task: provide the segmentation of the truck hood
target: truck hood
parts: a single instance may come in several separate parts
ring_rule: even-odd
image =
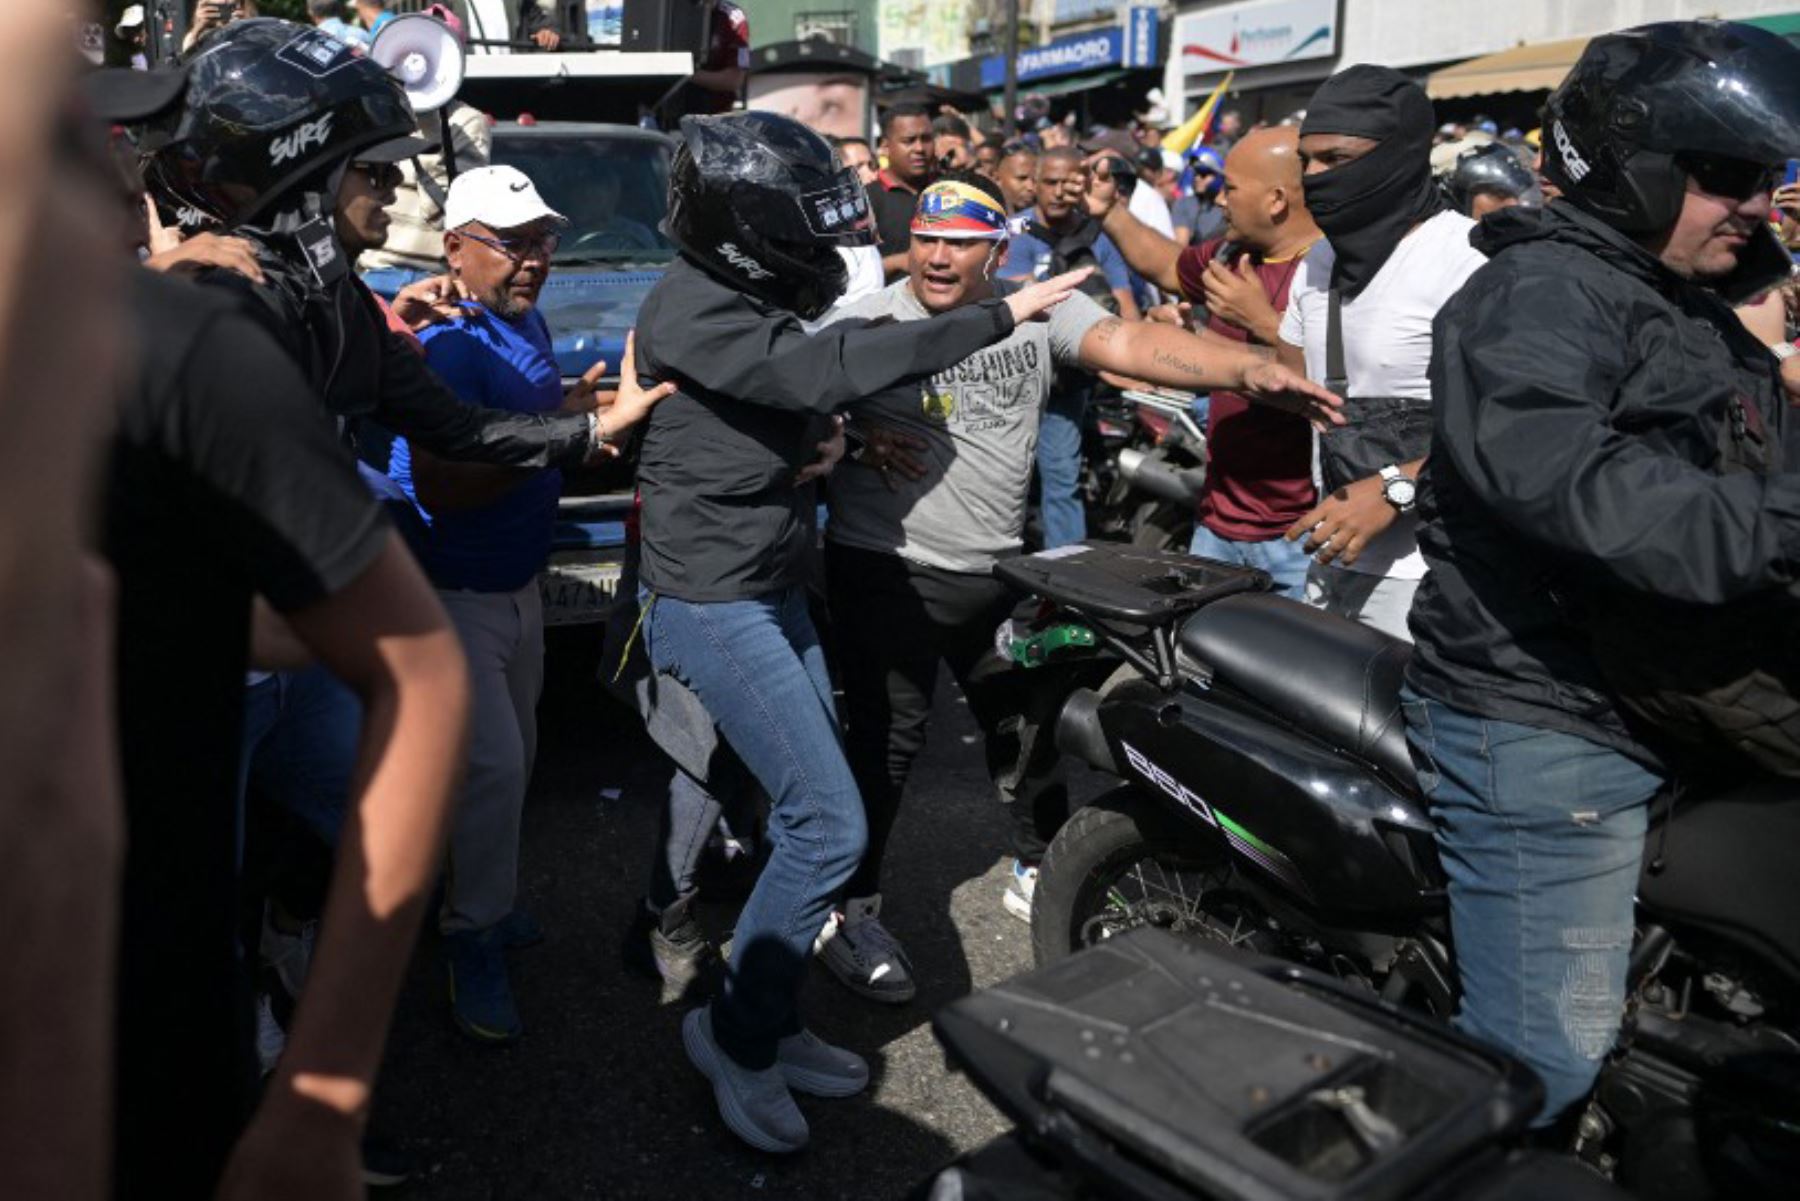
[[[566,378],[580,376],[598,361],[607,362],[609,375],[616,374],[623,355],[626,336],[633,327],[642,303],[662,276],[662,268],[642,268],[623,271],[561,266],[554,269],[540,296],[538,306],[548,324],[560,373]]]

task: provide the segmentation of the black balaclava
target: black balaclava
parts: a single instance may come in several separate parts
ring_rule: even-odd
[[[1350,298],[1367,286],[1413,226],[1444,209],[1444,201],[1431,176],[1429,154],[1435,126],[1432,105],[1423,90],[1404,75],[1389,68],[1360,63],[1332,76],[1319,87],[1307,105],[1300,136],[1315,134],[1354,135],[1378,140],[1379,145],[1358,160],[1303,178],[1304,199],[1309,212],[1328,239],[1335,256],[1332,284]]]

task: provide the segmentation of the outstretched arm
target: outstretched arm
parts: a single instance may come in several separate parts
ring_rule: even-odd
[[[1236,346],[1203,339],[1178,328],[1160,323],[1130,323],[1113,317],[1092,327],[1079,345],[1081,364],[1090,371],[1104,370],[1167,387],[1191,390],[1231,390],[1249,399],[1303,414],[1316,425],[1342,424],[1341,400],[1326,389],[1274,362],[1268,348]]]
[[[657,315],[667,328],[653,347],[658,370],[695,383],[708,391],[775,408],[829,412],[867,398],[901,381],[924,377],[946,369],[1011,333],[1017,322],[1033,319],[1068,297],[1089,272],[1072,272],[1022,288],[1001,300],[966,306],[925,321],[899,322],[842,321],[809,335],[795,317],[773,319],[740,296],[720,292],[704,309],[684,309],[675,328],[675,313]]]

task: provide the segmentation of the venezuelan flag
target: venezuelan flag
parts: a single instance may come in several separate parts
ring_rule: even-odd
[[[1235,73],[1229,70],[1193,116],[1176,129],[1165,136],[1162,144],[1164,148],[1183,154],[1193,147],[1207,142],[1213,134],[1221,108],[1223,98],[1230,88]]]

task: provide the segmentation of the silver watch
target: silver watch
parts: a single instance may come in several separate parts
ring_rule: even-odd
[[[1402,514],[1413,511],[1417,495],[1417,486],[1415,481],[1404,474],[1394,465],[1387,465],[1380,470],[1379,475],[1383,482],[1382,489],[1384,498]]]

